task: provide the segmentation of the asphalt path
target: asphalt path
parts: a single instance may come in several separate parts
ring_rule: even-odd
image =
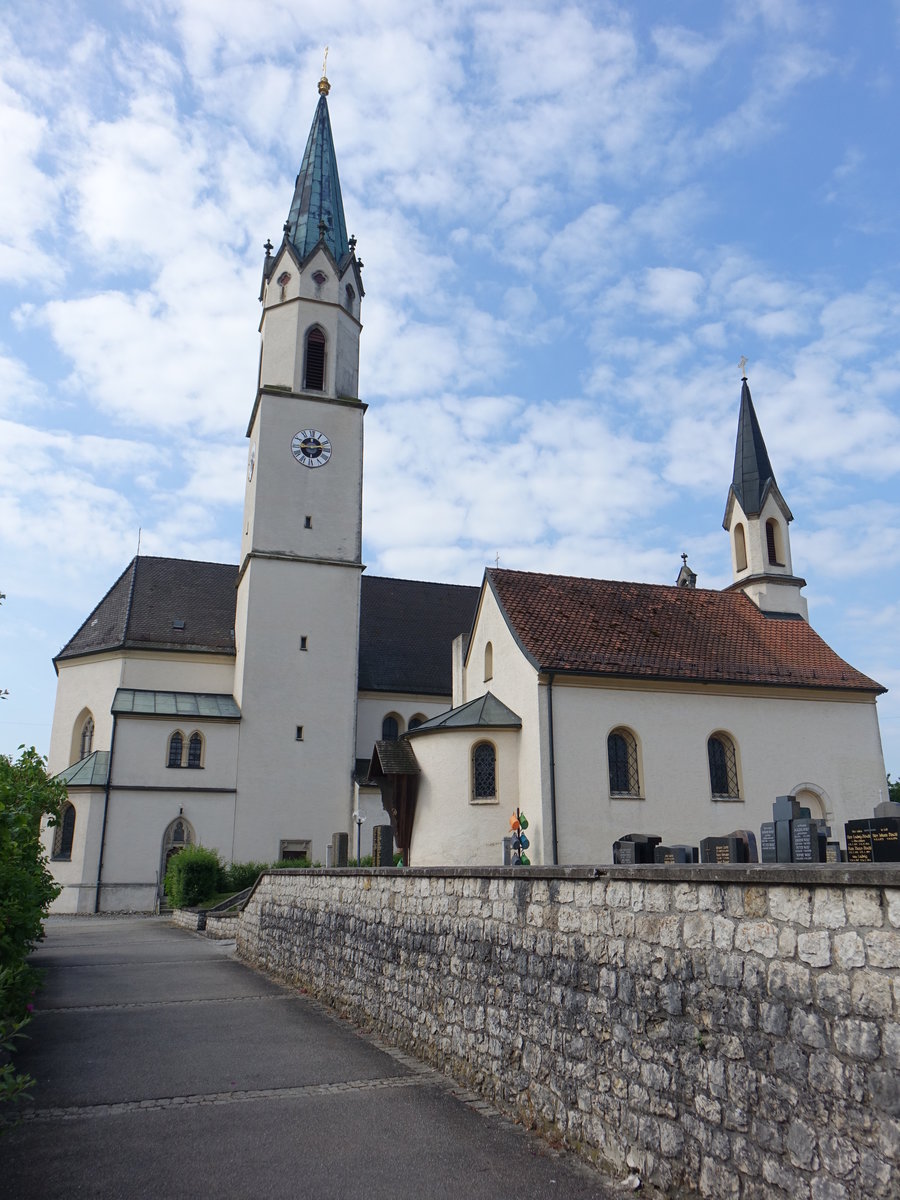
[[[46,971],[28,1041],[16,1061],[38,1081],[29,1100],[18,1106],[21,1122],[0,1135],[0,1196],[14,1200],[49,1200],[214,1197],[218,1200],[269,1197],[384,1200],[542,1200],[548,1196],[579,1200],[621,1200],[623,1189],[572,1157],[558,1153],[434,1070],[356,1031],[329,1010],[244,965],[234,957],[234,946],[177,929],[162,918],[51,918],[34,962]]]

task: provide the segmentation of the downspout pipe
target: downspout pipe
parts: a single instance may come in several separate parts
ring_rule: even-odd
[[[107,781],[105,791],[103,815],[95,897],[94,913],[98,914],[100,910],[101,890],[101,884],[110,795],[117,724],[117,718],[114,712],[107,775]]]
[[[554,673],[550,672],[548,678],[548,725],[549,747],[550,791],[551,841],[552,865],[558,865],[557,811],[556,800],[555,755],[553,713],[553,689]]]

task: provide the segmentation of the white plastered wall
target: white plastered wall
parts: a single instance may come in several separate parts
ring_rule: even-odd
[[[560,862],[609,863],[612,858],[612,842],[629,831],[660,835],[665,843],[699,844],[700,839],[747,827],[759,835],[760,824],[771,819],[773,801],[803,784],[819,788],[833,807],[828,814],[835,837],[843,837],[843,822],[851,818],[870,815],[883,787],[884,767],[874,701],[841,699],[838,694],[762,689],[690,688],[675,686],[584,683],[583,687],[557,680],[554,691],[557,804]],[[640,743],[642,799],[610,798],[606,736],[619,725],[631,729]],[[737,748],[741,801],[715,801],[711,799],[707,749],[708,736],[719,730],[730,734]]]
[[[410,852],[410,866],[467,865],[500,866],[503,860],[502,841],[510,833],[509,816],[519,805],[519,729],[477,729],[443,730],[414,736],[410,739],[422,771],[420,779]],[[473,747],[480,742],[490,742],[495,746],[496,800],[472,802],[471,760]]]
[[[358,703],[357,734],[357,758],[370,758],[375,744],[382,736],[382,722],[387,715],[394,714],[400,718],[399,734],[406,732],[411,718],[420,713],[428,719],[446,712],[450,708],[449,698],[423,694],[415,695],[396,693],[360,692]]]
[[[145,690],[160,690],[232,695],[234,682],[234,660],[232,656],[165,652],[130,652],[126,654],[109,652],[60,662],[48,764],[50,775],[58,774],[78,758],[72,756],[73,732],[84,709],[90,710],[94,720],[93,750],[109,750],[112,728],[111,706],[117,689],[123,687]]]

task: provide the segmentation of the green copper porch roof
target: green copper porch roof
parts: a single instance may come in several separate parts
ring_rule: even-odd
[[[109,751],[94,751],[86,757],[71,765],[57,775],[56,779],[64,783],[69,787],[105,787],[108,775],[109,759]]]
[[[208,719],[241,719],[240,709],[231,695],[129,689],[118,688],[110,711],[118,715],[190,716]]]
[[[296,250],[302,262],[323,236],[325,242],[338,265],[349,252],[348,239],[326,95],[321,93],[315,113],[298,175],[287,223],[286,236]]]
[[[437,716],[408,731],[403,737],[415,737],[424,732],[448,729],[459,729],[485,727],[494,728],[506,727],[513,728],[520,728],[522,724],[521,718],[494,696],[490,691],[486,694]]]

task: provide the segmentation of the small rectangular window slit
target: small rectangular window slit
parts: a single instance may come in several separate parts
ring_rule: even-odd
[[[306,515],[305,520],[304,526],[307,530],[312,528],[312,519],[311,515]]]
[[[300,644],[299,649],[302,651],[307,651],[308,647],[308,640],[307,635],[301,635],[300,640]]]
[[[296,725],[296,731],[295,740],[300,741],[304,741],[304,734],[302,725]]]

